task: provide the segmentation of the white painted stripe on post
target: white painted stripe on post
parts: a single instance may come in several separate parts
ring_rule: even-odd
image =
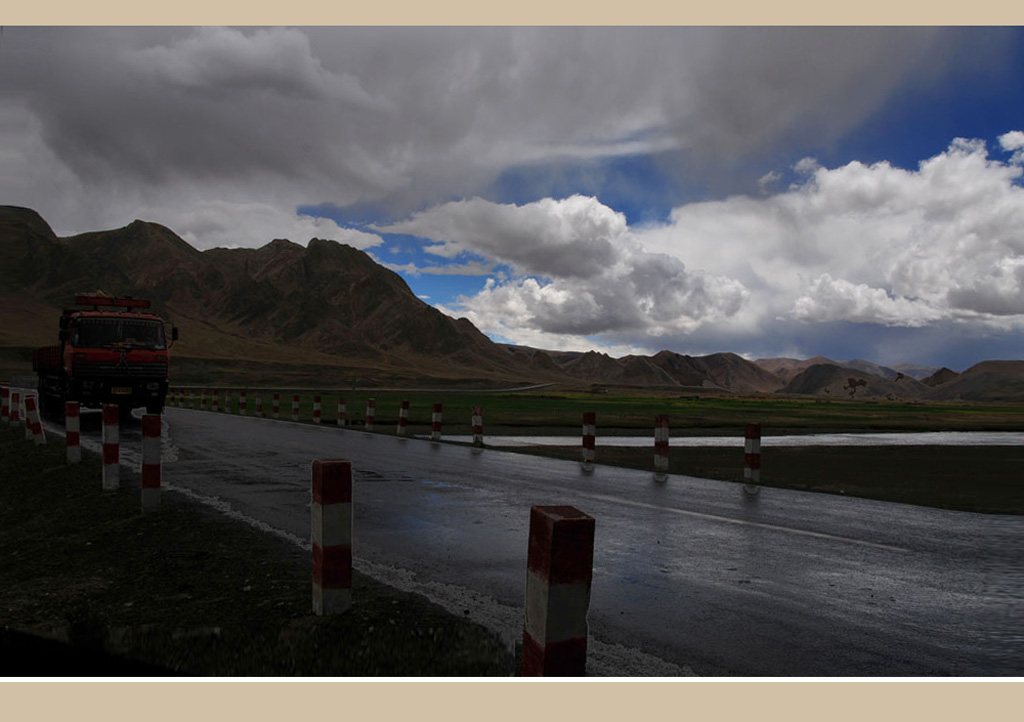
[[[102,488],[106,491],[117,490],[119,486],[119,422],[118,418],[119,410],[117,405],[103,405],[102,444],[103,448]]]
[[[65,403],[65,422],[66,456],[67,463],[72,464],[81,463],[80,426],[80,406],[78,402],[69,401]]]
[[[312,541],[322,547],[331,546],[342,546],[351,544],[353,523],[352,521],[353,509],[351,502],[346,503],[324,504],[313,503],[311,506],[312,512]]]
[[[336,423],[340,426],[347,426],[347,406],[344,399],[339,398],[337,409],[337,416]]]
[[[292,404],[292,421],[299,421],[299,395],[293,395]]]
[[[21,400],[20,391],[12,389],[11,394],[11,408],[10,406],[11,423],[16,426],[20,423],[20,402]]]
[[[25,440],[32,440],[33,432],[32,421],[28,411],[28,400],[32,393],[23,390],[22,399],[21,417],[24,424],[25,434]]]
[[[315,396],[313,406],[313,419],[314,423],[319,424],[321,423],[321,396]]]
[[[526,628],[536,641],[549,644],[587,636],[587,616],[590,600],[590,590],[587,584],[557,584],[549,585],[533,572],[527,572],[532,579],[528,580],[526,602]]]
[[[28,398],[28,408],[31,428],[34,441],[36,445],[42,445],[46,443],[45,438],[45,432],[42,425],[38,405],[38,396],[34,394]]]

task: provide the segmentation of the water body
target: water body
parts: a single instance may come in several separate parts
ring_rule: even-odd
[[[836,433],[800,435],[762,436],[761,447],[839,446],[1024,446],[1024,432],[907,432],[903,433]],[[545,446],[572,446],[581,444],[581,436],[484,436],[486,445],[506,447]],[[744,446],[743,436],[708,436],[704,437],[671,437],[669,445],[677,447],[723,447]],[[653,433],[651,437],[635,436],[597,436],[596,443],[601,446],[638,447],[653,445]],[[472,436],[444,436],[445,441],[472,443]]]

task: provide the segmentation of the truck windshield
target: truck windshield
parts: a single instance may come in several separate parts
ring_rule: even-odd
[[[75,347],[103,347],[115,345],[124,345],[128,347],[161,350],[166,348],[163,324],[156,321],[128,319],[95,318],[91,319],[81,319],[75,324],[72,342]]]

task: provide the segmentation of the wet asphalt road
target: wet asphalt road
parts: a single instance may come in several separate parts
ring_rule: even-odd
[[[313,459],[350,458],[355,471],[354,552],[357,565],[421,583],[419,589],[472,607],[471,614],[511,638],[520,634],[530,505],[569,504],[596,518],[594,577],[589,622],[593,648],[619,650],[624,674],[668,674],[661,665],[644,669],[642,660],[658,659],[705,674],[753,676],[995,676],[1024,674],[1024,518],[958,512],[768,488],[750,499],[737,484],[678,476],[657,483],[650,473],[597,466],[587,474],[575,463],[335,428],[171,408],[165,412],[164,484],[229,503],[233,510],[299,539],[309,539],[310,464]],[[131,459],[137,421],[122,430],[125,453]],[[99,426],[83,417],[83,437],[99,439]]]

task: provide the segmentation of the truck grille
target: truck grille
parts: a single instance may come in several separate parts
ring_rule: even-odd
[[[84,362],[80,361],[75,363],[74,369],[75,375],[81,378],[100,377],[124,377],[162,379],[167,377],[167,364],[162,362],[131,363],[107,362]]]

